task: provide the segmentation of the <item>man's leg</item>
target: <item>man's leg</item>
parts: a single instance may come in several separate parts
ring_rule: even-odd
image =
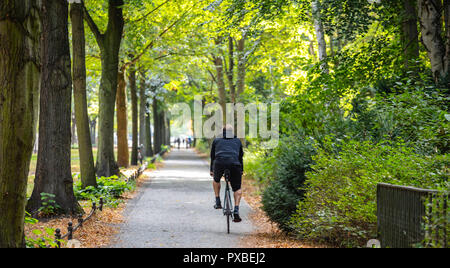
[[[232,178],[231,184],[233,189],[234,195],[235,206],[233,214],[234,214],[234,219],[232,219],[236,222],[240,222],[241,220],[240,216],[239,215],[239,208],[240,202],[242,195],[242,191],[241,186],[242,180],[241,167],[239,166],[233,166],[231,173],[231,180]]]
[[[214,163],[213,171],[213,186],[215,197],[215,203],[214,208],[218,209],[222,208],[221,204],[220,195],[221,184],[220,181],[223,174],[223,167],[218,163]]]
[[[222,208],[221,204],[220,195],[220,187],[221,189],[220,179],[219,182],[216,182],[216,180],[213,180],[213,186],[215,197],[215,203],[214,208],[216,209],[220,209]]]
[[[242,190],[240,189],[234,192],[234,196],[235,206],[239,207],[241,198],[242,196]]]
[[[217,181],[213,180],[213,187],[216,199],[218,197],[220,197],[220,192],[221,186],[220,182],[215,182]]]

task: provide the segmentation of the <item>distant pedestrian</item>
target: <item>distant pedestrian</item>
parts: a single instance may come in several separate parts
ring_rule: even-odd
[[[143,159],[142,152],[143,144],[141,144],[138,148],[138,160],[140,163],[141,166],[143,163]]]

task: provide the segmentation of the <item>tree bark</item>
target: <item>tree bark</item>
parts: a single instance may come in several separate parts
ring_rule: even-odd
[[[72,29],[73,68],[73,84],[74,96],[75,116],[77,123],[78,146],[80,162],[80,168],[82,188],[89,186],[97,187],[95,169],[92,150],[92,145],[90,133],[90,125],[87,107],[86,86],[85,44],[85,37],[83,17],[83,8],[81,3],[73,3],[70,10]]]
[[[428,53],[429,60],[430,60],[433,77],[436,83],[440,81],[442,77],[446,76],[447,68],[445,65],[445,45],[441,36],[442,26],[441,22],[442,17],[441,13],[442,7],[441,0],[418,0],[418,16],[420,21],[422,41]]]
[[[153,138],[154,146],[154,153],[156,154],[160,152],[161,150],[162,140],[161,121],[161,112],[156,97],[154,97],[152,106],[153,110],[154,132],[154,140]]]
[[[447,76],[450,69],[450,0],[444,0],[443,3],[444,14],[445,30],[445,41],[446,39],[445,46],[445,52],[444,63]]]
[[[139,142],[139,146],[143,146],[145,144],[146,136],[146,123],[147,105],[148,107],[147,101],[147,97],[145,92],[146,90],[145,79],[144,74],[141,73],[141,76],[139,88]],[[143,156],[144,155],[148,155],[147,151],[146,151],[145,147],[141,148]]]
[[[164,111],[161,111],[160,120],[160,125],[158,129],[160,130],[160,139],[161,139],[160,143],[161,145],[165,145],[166,143],[166,136],[167,129],[166,124],[166,120]],[[163,150],[161,149],[158,151],[160,152]]]
[[[54,200],[59,207],[54,213],[59,214],[80,213],[82,210],[74,195],[73,188],[73,181],[71,171],[71,130],[70,126],[71,112],[71,71],[68,29],[68,2],[59,0],[42,1],[41,16],[42,27],[41,44],[41,59],[42,63],[41,76],[41,86],[39,128],[39,145],[36,174],[33,192],[27,206],[27,210],[31,213],[37,212],[42,205],[41,194],[46,193],[55,195]]]
[[[131,165],[137,165],[138,163],[137,156],[138,158],[138,112],[136,81],[136,71],[133,65],[129,70],[129,82],[131,99],[132,119],[132,142],[131,161]]]
[[[242,38],[238,41],[237,51],[238,55],[237,77],[236,85],[237,89],[236,98],[238,102],[240,98],[240,96],[244,91],[245,87],[245,83],[246,67],[247,61],[245,55],[245,46],[246,34],[243,34]]]
[[[144,124],[145,132],[145,142],[144,140],[145,155],[149,157],[153,156],[154,152],[153,147],[152,149],[152,144],[151,137],[152,139],[151,128],[151,117],[149,104],[147,101],[146,110],[148,112],[146,112],[144,120],[145,120]]]
[[[127,113],[127,109],[126,88],[125,75],[123,70],[118,71],[118,86],[116,100],[117,110],[116,108],[117,122],[117,158],[117,163],[119,167],[129,167],[129,153],[127,131],[128,126]]]
[[[98,118],[99,122],[97,159],[96,168],[98,176],[103,176],[107,177],[118,174],[119,170],[118,166],[115,160],[114,151],[114,119],[115,101],[117,89],[118,66],[119,60],[119,52],[124,23],[122,8],[124,4],[123,0],[108,0],[108,23],[105,33],[100,33],[98,28],[85,8],[85,18],[98,43],[101,53],[102,70],[99,94],[99,113]]]
[[[221,57],[213,55],[213,59],[216,71],[216,79],[217,87],[218,91],[219,103],[222,108],[223,119],[224,118],[226,118],[226,96],[224,78],[224,74],[223,61]]]
[[[170,124],[170,119],[167,115],[167,113],[165,113],[166,117],[166,140],[165,144],[169,146],[170,146],[171,129]]]
[[[228,68],[226,71],[227,78],[230,90],[230,94],[232,103],[236,103],[236,86],[234,82],[234,67],[235,63],[234,54],[234,41],[233,39],[230,35],[228,39],[229,60],[228,61]]]
[[[415,63],[413,61],[419,57],[418,29],[417,28],[417,18],[415,4],[415,0],[403,0],[404,13],[404,17],[402,25],[402,47],[404,51],[404,60],[405,68],[409,69],[410,68],[414,67]]]
[[[326,61],[327,55],[326,48],[326,44],[324,32],[319,8],[319,3],[317,0],[313,0],[311,4],[312,8],[312,12],[315,32],[318,45],[318,52],[319,60],[321,63],[321,69],[324,73],[328,73],[329,72],[328,67],[328,65]]]
[[[34,125],[36,118],[35,109],[38,105],[36,97],[39,93],[39,74],[38,53],[39,27],[38,12],[35,0],[12,0],[5,5],[0,3],[0,103],[0,209],[1,213],[0,222],[0,248],[16,248],[25,246],[24,235],[24,224],[27,180],[31,155],[35,136]],[[24,29],[29,33],[28,37]]]

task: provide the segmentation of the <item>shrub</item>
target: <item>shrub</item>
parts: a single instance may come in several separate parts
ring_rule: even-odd
[[[196,149],[203,153],[209,154],[210,152],[210,145],[208,139],[204,138],[202,139],[197,139],[196,145]]]
[[[269,184],[263,193],[262,199],[263,209],[271,220],[279,225],[280,228],[285,231],[290,231],[290,227],[289,223],[291,215],[295,212],[298,202],[303,198],[304,192],[302,188],[305,178],[305,174],[310,168],[312,161],[311,157],[315,152],[312,141],[305,140],[300,137],[291,137],[280,142],[280,144],[275,153],[275,169],[274,178]]]
[[[340,152],[337,156],[331,149],[337,146],[329,140],[313,158],[315,163],[307,174],[305,199],[299,202],[297,210],[293,216],[291,223],[297,234],[301,237],[332,243],[342,246],[362,246],[370,238],[376,237],[376,185],[380,182],[428,188],[435,188],[448,179],[448,168],[450,161],[449,155],[428,157],[414,153],[412,148],[400,142],[396,144],[386,141],[375,144],[368,141],[360,142],[352,140],[343,143]]]
[[[434,195],[430,202],[428,199],[425,203],[426,213],[424,226],[425,232],[425,238],[421,246],[432,248],[449,248],[450,246],[447,240],[447,234],[450,233],[450,226],[448,223],[450,220],[450,210],[448,206],[448,198],[450,194],[450,182],[448,181],[444,185],[441,190],[440,188],[438,193]]]
[[[45,248],[48,246],[52,247],[56,247],[57,243],[54,239],[54,235],[55,231],[53,228],[45,228],[44,231],[37,229],[32,230],[32,235],[30,236],[24,236],[26,245],[27,248]],[[25,224],[34,225],[40,222],[36,219],[31,217],[31,216],[28,212],[24,212],[26,213],[25,218],[24,220]],[[63,240],[59,240],[60,243]]]
[[[103,198],[106,205],[115,206],[118,204],[118,198],[126,191],[131,190],[134,186],[130,184],[116,176],[109,177],[102,177],[97,179],[97,187],[89,186],[81,189],[81,181],[79,180],[74,186],[74,192],[77,199],[82,200],[97,200],[101,197]]]
[[[401,138],[415,148],[415,152],[423,154],[433,154],[437,153],[444,154],[449,152],[450,140],[450,117],[446,111],[449,99],[442,93],[435,89],[431,91],[412,89],[401,82],[396,81],[402,86],[397,85],[392,89],[403,93],[383,95],[385,94],[377,94],[373,96],[375,89],[367,89],[360,92],[352,102],[352,118],[357,120],[352,121],[352,125],[354,134],[353,137],[360,140],[371,139],[377,142],[387,138],[394,140]]]
[[[54,194],[46,193],[42,193],[40,194],[41,196],[42,205],[38,210],[40,216],[50,216],[55,214],[61,207],[57,204],[55,200],[54,200],[56,196]]]
[[[254,180],[263,185],[267,184],[273,177],[274,166],[275,164],[275,159],[271,151],[262,149],[258,149],[252,146],[246,149],[244,155],[244,170],[246,178]]]

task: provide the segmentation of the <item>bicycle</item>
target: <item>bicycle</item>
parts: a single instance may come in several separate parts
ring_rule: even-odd
[[[232,204],[230,190],[230,184],[229,186],[230,180],[230,170],[226,169],[224,172],[224,175],[226,184],[225,189],[224,204],[223,213],[225,217],[226,215],[227,221],[227,232],[229,235],[230,231],[230,217],[232,220],[233,216],[232,209]]]

